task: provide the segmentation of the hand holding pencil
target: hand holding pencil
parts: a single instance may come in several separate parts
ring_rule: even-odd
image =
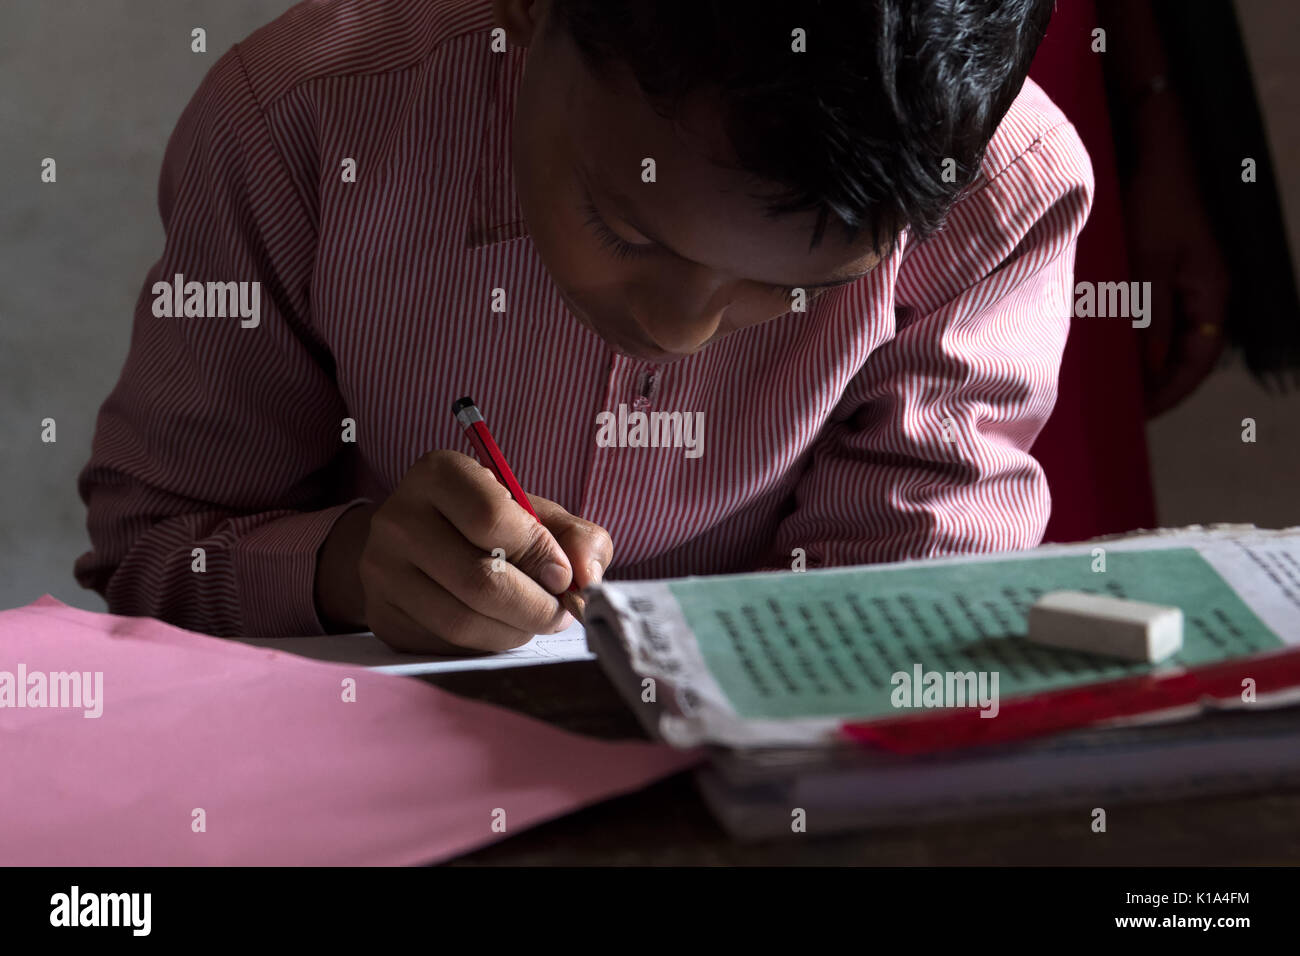
[[[497,652],[524,644],[536,634],[560,631],[583,611],[579,590],[597,581],[612,559],[612,543],[606,530],[573,515],[551,500],[525,494],[515,481],[519,501],[495,470],[453,450],[426,453],[408,472],[382,506],[359,507],[344,515],[322,548],[317,571],[317,604],[332,630],[369,629],[395,649],[426,653]]]

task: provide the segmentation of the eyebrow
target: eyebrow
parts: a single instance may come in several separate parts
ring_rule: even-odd
[[[628,225],[671,254],[686,261],[693,261],[679,252],[652,232],[625,214],[628,204],[627,197],[617,190],[602,186],[602,191],[612,199],[621,219]],[[788,285],[772,282],[766,284],[791,288],[816,289],[837,287],[850,284],[868,275],[871,270],[867,270],[819,283],[796,284]],[[579,177],[583,188],[591,199],[591,187],[596,178],[584,164],[578,163]]]

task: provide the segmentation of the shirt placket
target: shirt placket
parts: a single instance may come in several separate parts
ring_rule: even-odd
[[[629,412],[636,411],[648,412],[658,403],[664,367],[612,354],[609,366],[605,396],[600,411],[608,411],[618,417],[620,404],[627,406]],[[621,488],[623,483],[613,455],[623,450],[616,445],[604,447],[595,444],[593,439],[593,458],[587,481],[582,493],[581,514],[592,514],[600,510],[603,490]]]

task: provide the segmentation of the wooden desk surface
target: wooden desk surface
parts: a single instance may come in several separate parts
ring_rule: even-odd
[[[1107,833],[1091,833],[1089,808],[877,830],[823,838],[808,836],[745,845],[734,843],[711,816],[695,788],[691,773],[682,773],[637,793],[605,802],[532,829],[454,861],[452,865],[1238,865],[1300,863],[1300,790],[1118,806],[1109,812]],[[637,722],[593,661],[433,676],[425,678],[446,690],[541,718],[573,732],[604,738],[646,738]]]

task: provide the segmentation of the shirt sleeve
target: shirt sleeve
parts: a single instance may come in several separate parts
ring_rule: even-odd
[[[873,352],[850,384],[811,452],[811,460],[795,489],[795,508],[781,525],[765,565],[789,569],[795,549],[803,549],[809,567],[886,562],[1034,547],[1041,542],[1051,508],[1045,472],[1028,452],[1054,407],[1060,363],[1069,330],[1076,240],[1089,214],[1094,186],[1088,153],[1070,123],[1061,123],[1041,133],[1017,158],[955,205],[944,229],[904,251],[895,287],[895,335]]]
[[[317,233],[316,164],[307,134],[295,140],[287,161],[256,101],[236,47],[215,62],[180,118],[166,148],[159,186],[159,207],[166,238],[163,253],[148,275],[136,304],[130,346],[121,377],[99,412],[90,460],[78,478],[92,548],[74,565],[78,582],[103,594],[112,613],[152,616],[202,632],[233,636],[322,633],[313,596],[316,552],[339,516],[355,503],[337,491],[345,450],[342,421],[348,412],[332,376],[332,359],[309,323],[309,288]],[[155,316],[155,282],[172,283],[179,275],[185,282],[246,283],[248,307],[258,284],[256,323],[238,316]],[[213,298],[205,294],[205,307],[216,312]]]

